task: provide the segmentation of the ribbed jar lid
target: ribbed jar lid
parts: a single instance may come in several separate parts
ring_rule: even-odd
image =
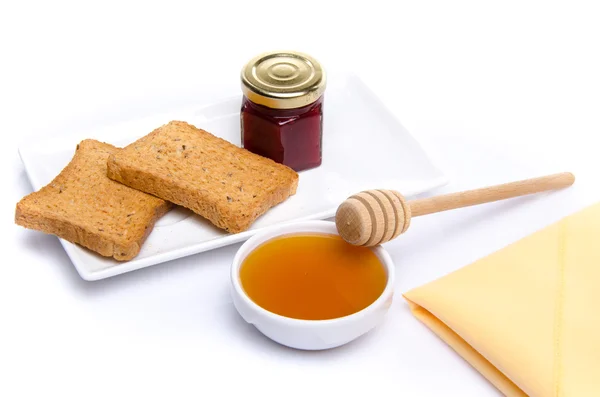
[[[258,55],[249,61],[242,70],[241,76],[243,93],[250,100],[255,103],[272,108],[281,109],[288,109],[306,106],[316,101],[325,91],[326,83],[326,75],[320,63],[309,55],[293,51],[275,51]]]

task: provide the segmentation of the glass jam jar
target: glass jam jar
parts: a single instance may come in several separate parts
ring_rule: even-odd
[[[254,153],[288,166],[296,171],[306,170],[320,166],[322,162],[323,100],[326,83],[325,73],[321,66],[314,58],[302,53],[288,51],[261,54],[248,62],[243,69],[241,75],[243,96],[241,108],[241,141],[244,148]]]

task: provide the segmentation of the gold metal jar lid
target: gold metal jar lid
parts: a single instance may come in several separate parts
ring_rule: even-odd
[[[293,51],[276,51],[261,54],[250,60],[242,70],[241,76],[243,93],[252,102],[272,108],[281,109],[288,109],[306,106],[316,101],[324,92],[326,85],[326,75],[318,61],[308,55]]]

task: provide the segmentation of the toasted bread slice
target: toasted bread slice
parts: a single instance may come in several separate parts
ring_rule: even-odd
[[[55,177],[53,181],[39,190],[24,197],[16,206],[15,223],[21,226],[54,235],[92,250],[103,256],[112,257],[119,261],[128,261],[138,254],[143,243],[153,228],[156,220],[168,211],[172,204],[109,179],[106,174],[107,157],[120,149],[111,145],[93,140],[84,140],[78,145],[75,153],[69,164]]]
[[[298,185],[298,174],[288,167],[248,151],[185,122],[171,121],[110,156],[108,162],[108,177],[134,188],[187,208],[207,219],[216,226],[232,234],[247,230],[257,218],[295,193]]]

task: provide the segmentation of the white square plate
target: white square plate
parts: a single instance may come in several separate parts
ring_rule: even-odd
[[[445,184],[447,180],[443,173],[434,165],[419,144],[355,75],[330,76],[324,106],[323,164],[318,168],[301,172],[297,194],[259,218],[248,231],[232,235],[219,230],[200,217],[182,208],[176,208],[159,220],[136,258],[128,262],[121,263],[100,256],[86,249],[61,239],[61,243],[82,278],[86,280],[98,280],[190,255],[246,240],[262,228],[284,222],[329,218],[334,216],[337,206],[349,196],[362,190],[376,188],[396,189],[408,197]],[[157,127],[174,119],[184,120],[240,146],[240,128],[239,115],[241,96],[235,97],[209,105],[122,123],[87,132],[84,138],[92,138],[119,146],[123,146],[145,135]],[[51,181],[69,162],[81,137],[54,137],[45,142],[33,142],[19,149],[20,155],[33,188],[37,190]]]

